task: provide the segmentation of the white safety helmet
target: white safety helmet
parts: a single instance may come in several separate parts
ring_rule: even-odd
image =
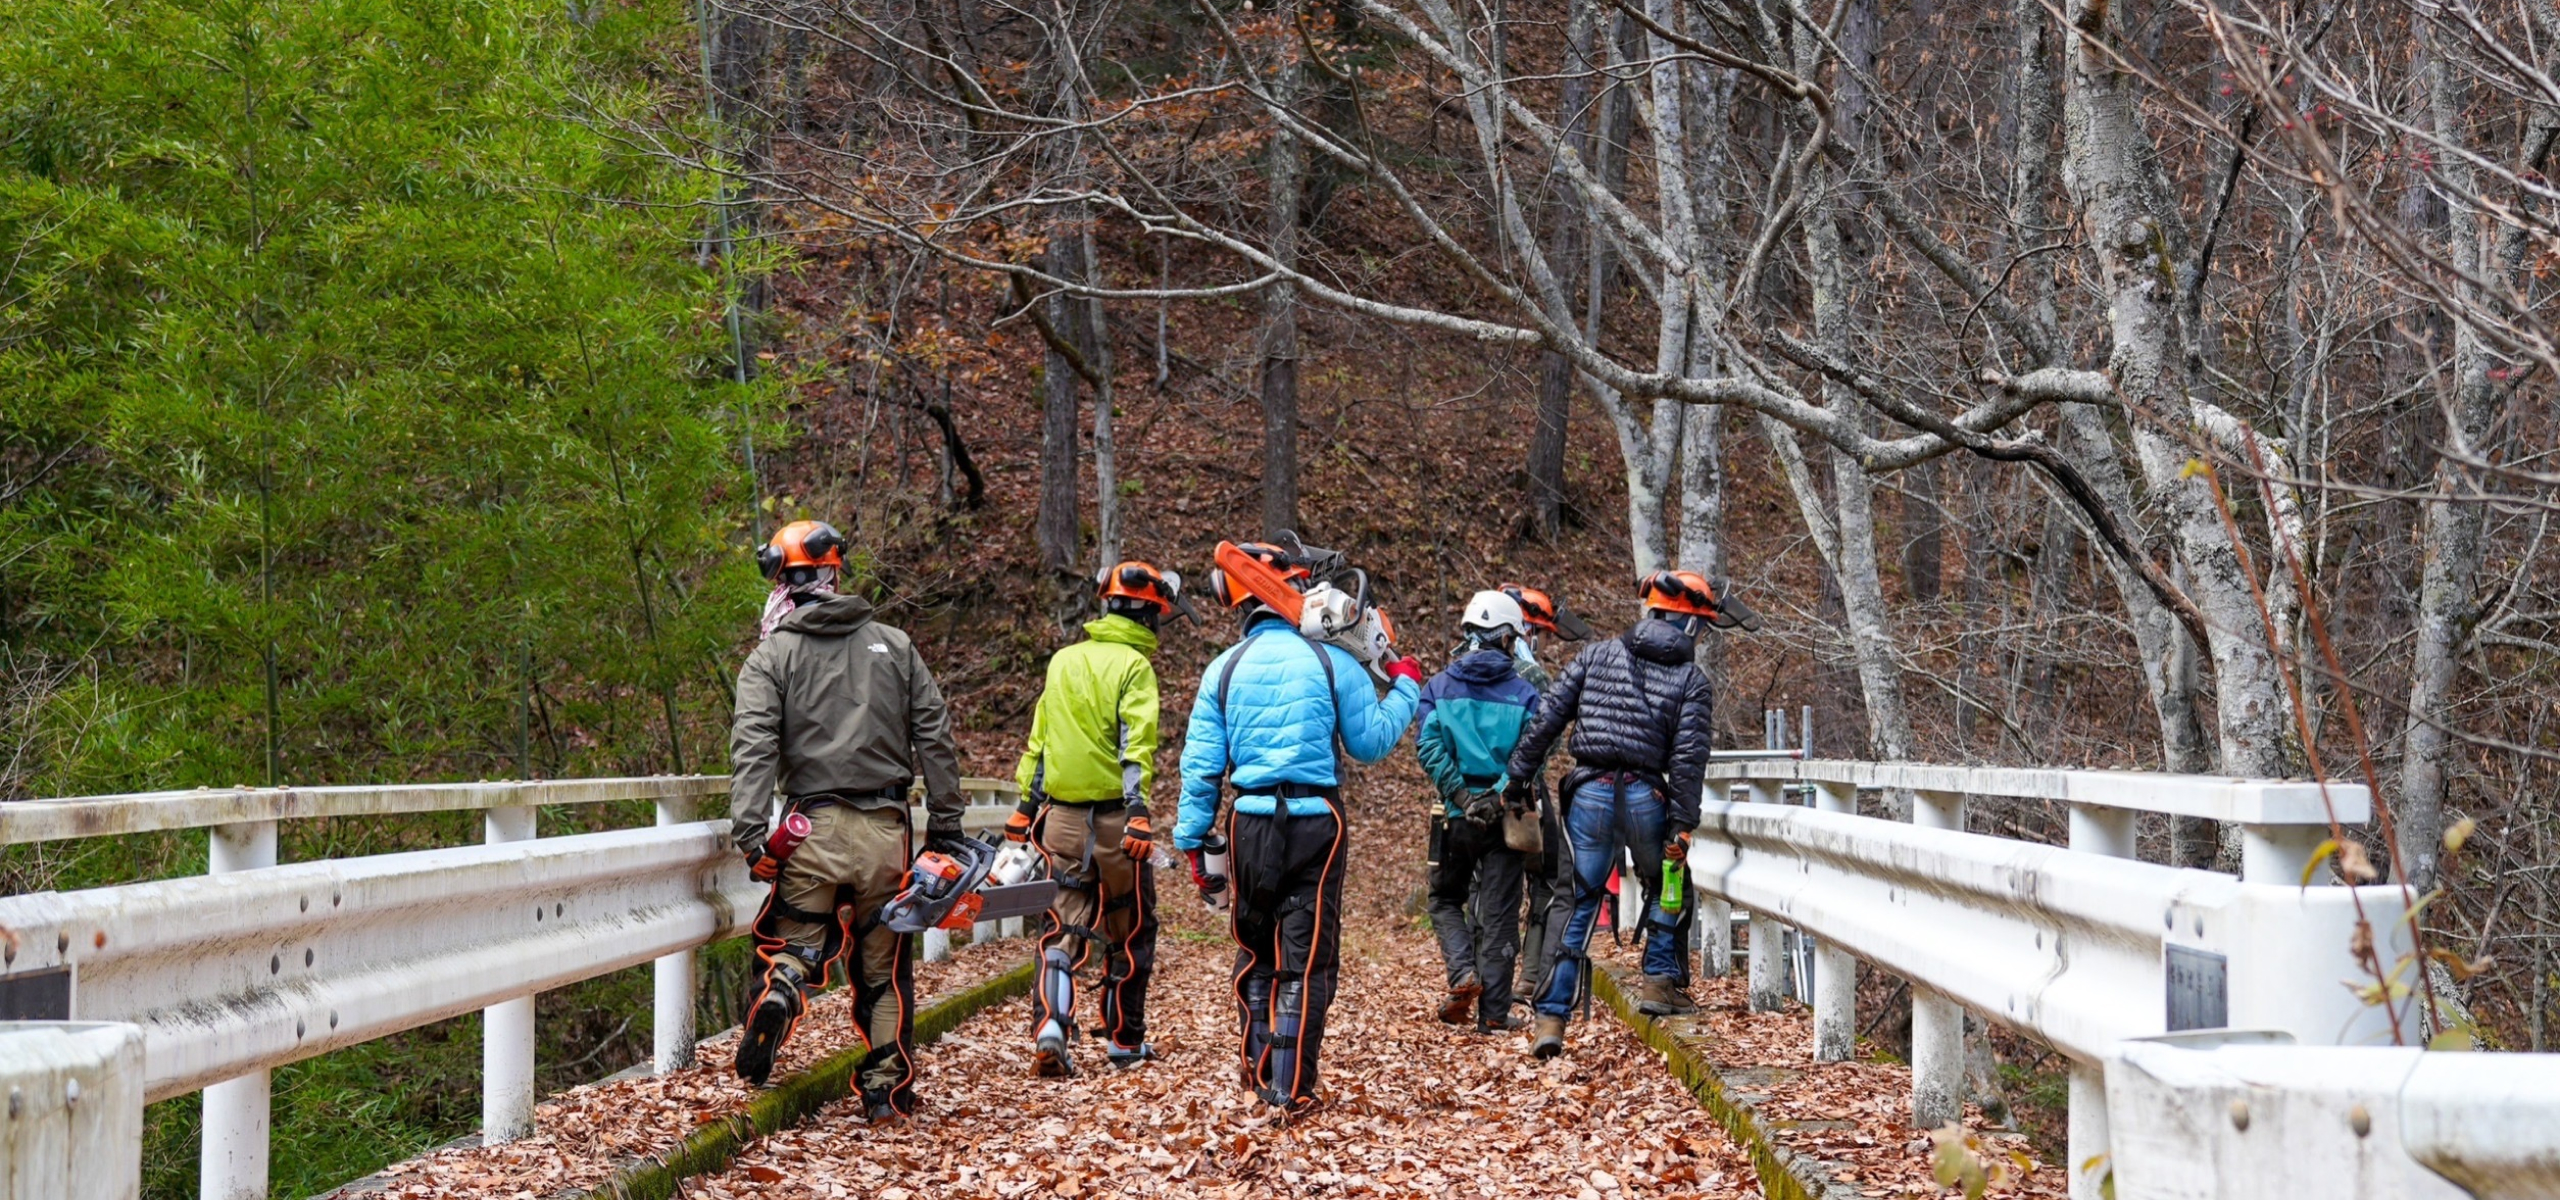
[[[1527,631],[1526,619],[1522,607],[1514,598],[1497,589],[1476,592],[1468,602],[1462,618],[1462,628],[1470,634],[1524,636]]]

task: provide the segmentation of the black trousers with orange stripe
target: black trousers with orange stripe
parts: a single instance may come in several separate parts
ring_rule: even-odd
[[[1299,1102],[1316,1096],[1325,1016],[1337,990],[1347,832],[1337,801],[1323,813],[1292,817],[1283,810],[1268,817],[1236,811],[1231,818],[1232,867],[1235,889],[1232,932],[1239,946],[1233,979],[1243,1037],[1243,1078],[1248,1087],[1267,1089]],[[1295,1036],[1287,1027],[1292,996],[1297,1000]]]
[[[1039,962],[1051,948],[1067,944],[1072,970],[1082,970],[1098,947],[1103,956],[1097,1035],[1124,1049],[1135,1049],[1146,1041],[1145,998],[1154,967],[1159,926],[1153,863],[1132,858],[1122,848],[1130,811],[1120,803],[1083,804],[1052,802],[1044,806],[1035,820],[1033,839],[1046,854],[1060,889],[1042,925],[1034,957]],[[1055,1017],[1045,990],[1034,987],[1033,1031]]]

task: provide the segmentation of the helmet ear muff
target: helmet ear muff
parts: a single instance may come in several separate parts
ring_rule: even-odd
[[[755,561],[761,575],[768,580],[775,579],[781,567],[784,557],[781,551],[768,543],[757,547],[755,554]]]
[[[803,540],[803,548],[806,556],[816,564],[842,566],[845,543],[841,535],[832,526],[822,523]]]

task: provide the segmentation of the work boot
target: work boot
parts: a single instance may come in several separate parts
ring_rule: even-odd
[[[1699,1011],[1699,1006],[1684,993],[1673,978],[1668,976],[1648,975],[1641,989],[1637,1006],[1640,1012],[1653,1016],[1677,1016],[1693,1014]]]
[[[1041,1078],[1070,1078],[1075,1073],[1069,1047],[1067,1032],[1055,1021],[1045,1024],[1041,1029],[1035,1042],[1034,1075]]]
[[[1438,1019],[1443,1023],[1458,1025],[1466,1023],[1474,1009],[1476,1000],[1483,990],[1481,984],[1474,972],[1468,972],[1450,986],[1438,1011]]]
[[[1517,1013],[1506,1010],[1502,1013],[1480,1019],[1477,1026],[1477,1031],[1482,1034],[1504,1034],[1528,1028],[1528,1022]]]
[[[1126,1070],[1158,1057],[1151,1044],[1142,1042],[1137,1047],[1125,1047],[1117,1043],[1107,1043],[1106,1059],[1114,1068]]]
[[[1540,1014],[1534,1020],[1533,1040],[1530,1052],[1535,1057],[1541,1059],[1551,1059],[1561,1054],[1564,1048],[1566,1017]]]
[[[745,1025],[733,1063],[739,1078],[759,1088],[767,1084],[778,1050],[795,1025],[804,1005],[802,976],[794,967],[794,959],[778,958],[767,968],[766,986],[757,999]]]

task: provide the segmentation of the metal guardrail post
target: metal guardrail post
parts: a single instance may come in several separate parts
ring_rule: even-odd
[[[2099,1200],[2108,1194],[2113,1162],[2104,1071],[2101,1064],[2067,1061],[2067,1151],[2064,1166],[2072,1200]],[[2070,807],[2068,845],[2074,851],[2128,859],[2137,858],[2137,814],[2131,810],[2077,803]]]
[[[696,1012],[698,981],[695,950],[688,948],[660,957],[653,963],[653,1073],[663,1075],[695,1064]],[[656,805],[655,823],[662,827],[687,823],[692,819],[692,802],[685,799],[660,799]]]
[[[1965,1097],[1964,1060],[1964,1016],[1962,1007],[1949,998],[1928,990],[1914,979],[1910,991],[1913,1014],[1912,1027],[1913,1125],[1922,1129],[1936,1129],[1960,1118]],[[1959,793],[1921,790],[1913,792],[1912,823],[1916,826],[1962,832],[1965,828],[1965,797]]]
[[[2251,825],[2242,826],[2242,878],[2244,882],[2275,884],[2290,887],[2304,887],[2316,848],[2327,838],[2327,830],[2315,825]],[[2330,880],[2324,875],[2306,881],[2314,886],[2327,884]]]
[[[947,960],[951,956],[950,932],[936,926],[919,935],[921,946],[920,956],[922,961],[930,963]]]
[[[1750,917],[1747,965],[1749,1008],[1756,1012],[1778,1011],[1783,1008],[1789,992],[1790,972],[1784,947],[1785,927],[1773,917],[1755,911]]]
[[[205,1200],[264,1200],[268,1193],[270,1126],[270,1074],[263,1069],[205,1087],[203,1091],[198,1194]],[[275,866],[277,854],[277,825],[271,820],[216,826],[209,833],[209,874],[218,875]]]
[[[0,1022],[0,1088],[7,1096],[5,1118],[0,1118],[0,1200],[130,1200],[139,1194],[144,1098],[144,1046],[141,1028],[122,1023]]]
[[[1848,950],[1829,939],[1819,939],[1814,945],[1813,984],[1814,1059],[1818,1062],[1847,1061],[1855,1055],[1857,960]],[[1814,806],[1820,811],[1855,815],[1857,791],[1853,785],[1827,782],[1814,784]]]
[[[1956,1001],[1914,983],[1909,990],[1913,1007],[1911,1035],[1912,1121],[1915,1129],[1938,1129],[1960,1118],[1965,1097],[1964,1064],[1964,1010]]]
[[[483,1010],[483,1095],[482,1144],[489,1146],[515,1140],[531,1134],[535,1091],[535,997],[526,996],[489,1006]],[[488,809],[484,815],[485,841],[490,844],[530,840],[536,836],[536,810],[532,806]]]

